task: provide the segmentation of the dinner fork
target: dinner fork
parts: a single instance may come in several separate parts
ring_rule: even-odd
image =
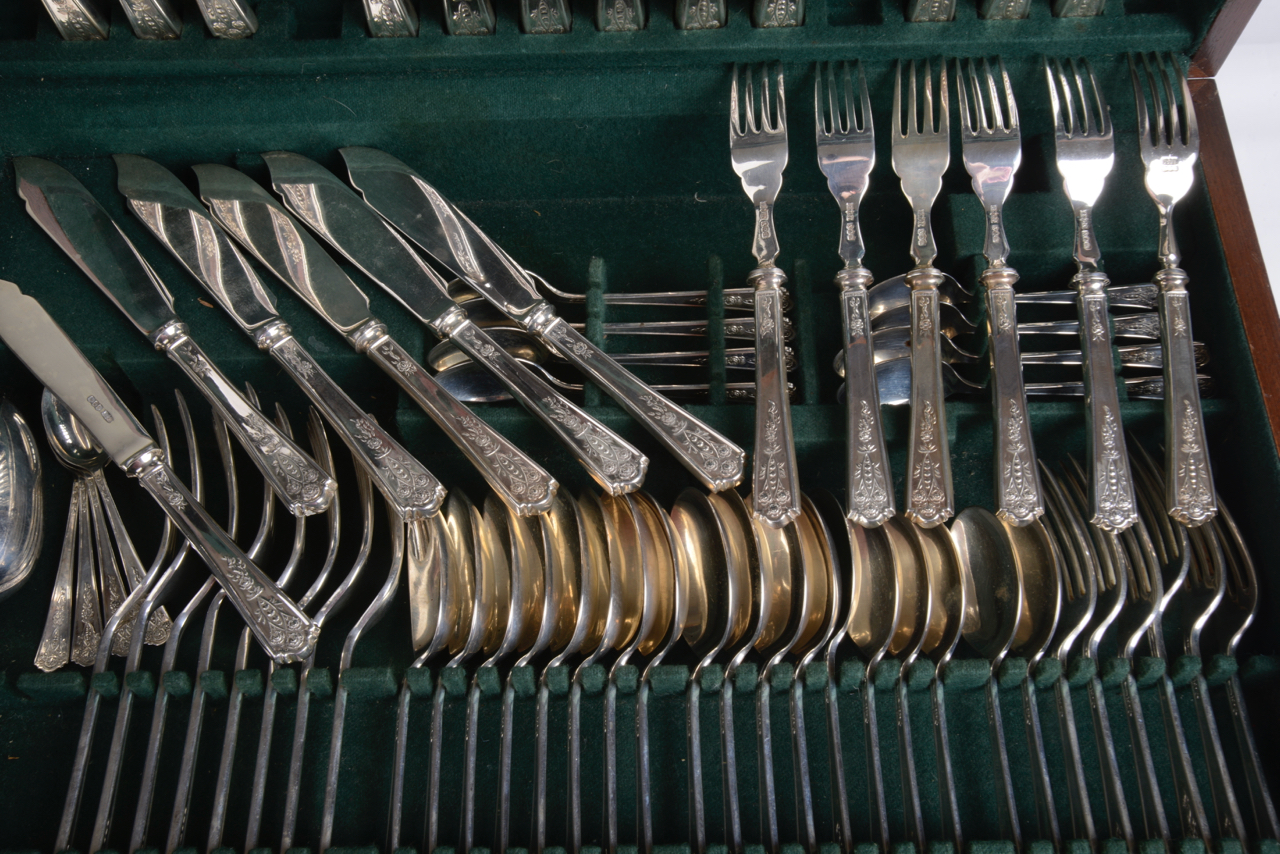
[[[1079,269],[1072,283],[1076,289],[1086,388],[1086,406],[1090,428],[1087,434],[1089,507],[1090,522],[1106,530],[1120,533],[1137,521],[1135,497],[1121,421],[1108,320],[1108,278],[1101,270],[1101,255],[1093,222],[1093,210],[1115,161],[1111,114],[1087,60],[1069,60],[1065,67],[1060,59],[1043,61],[1055,123],[1055,152],[1064,190],[1072,206],[1075,223],[1074,259]]]
[[[858,62],[856,94],[850,64],[841,62],[838,73],[829,63],[817,68],[815,76],[816,139],[819,165],[841,209],[842,223],[838,253],[846,266],[835,275],[840,290],[844,340],[843,358],[845,375],[850,381],[846,388],[846,490],[848,518],[859,524],[875,528],[897,512],[876,384],[868,305],[868,288],[875,279],[862,262],[865,251],[859,221],[859,210],[875,160],[874,129],[865,73]]]
[[[1198,152],[1198,129],[1190,92],[1180,65],[1171,56],[1167,62],[1157,54],[1152,57],[1142,55],[1142,72],[1131,54],[1129,64],[1136,102],[1141,156],[1145,165],[1145,186],[1160,211],[1159,255],[1163,268],[1153,278],[1160,290],[1159,308],[1162,340],[1167,352],[1164,364],[1165,384],[1165,500],[1168,514],[1191,528],[1205,523],[1217,512],[1198,388],[1191,376],[1195,374],[1187,288],[1189,277],[1179,266],[1181,258],[1173,230],[1173,207],[1191,189]],[[1154,115],[1154,128],[1147,107],[1148,95]]]
[[[753,513],[771,527],[781,528],[800,515],[800,495],[786,378],[782,323],[782,294],[788,278],[775,263],[780,250],[772,213],[788,158],[783,72],[780,64],[760,67],[760,95],[758,101],[752,67],[735,66],[731,92],[730,142],[732,165],[755,209],[754,253],[758,266],[747,277],[755,292],[756,408],[753,472]]]
[[[1020,276],[1007,262],[1010,250],[1001,213],[1022,158],[1019,118],[1010,80],[1002,61],[998,60],[998,79],[985,57],[980,72],[972,59],[956,66],[964,166],[972,178],[973,189],[986,210],[986,235],[984,251],[988,266],[981,276],[986,293],[995,439],[994,462],[998,518],[1017,526],[1029,525],[1045,512],[1021,369],[1014,287]]]
[[[902,89],[904,67],[898,63],[894,86],[892,141],[892,164],[914,213],[911,252],[916,267],[905,275],[911,291],[912,349],[911,414],[905,516],[924,527],[934,527],[947,521],[955,512],[938,330],[939,287],[944,274],[932,265],[938,253],[929,218],[932,206],[941,188],[943,175],[949,163],[949,118],[947,72],[945,62],[940,69],[939,109],[935,120],[934,105],[934,81],[930,60],[924,63],[923,104],[919,99],[915,60],[907,63],[908,87],[905,104]]]

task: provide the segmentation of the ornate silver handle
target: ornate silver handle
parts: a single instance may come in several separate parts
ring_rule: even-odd
[[[245,38],[253,35],[257,30],[258,22],[254,11],[246,0],[197,0],[208,30],[216,37],[234,39]]]
[[[65,40],[99,40],[109,38],[109,20],[92,3],[85,0],[42,0],[61,36]]]
[[[1073,279],[1077,294],[1086,406],[1089,421],[1088,450],[1090,469],[1090,521],[1103,530],[1115,533],[1125,530],[1138,519],[1128,457],[1123,434],[1114,366],[1106,289],[1109,283],[1105,274],[1098,272],[1080,272]]]
[[[786,280],[785,274],[777,267],[764,267],[753,270],[748,279],[756,293],[755,308],[757,361],[756,376],[755,435],[752,494],[753,498],[753,514],[771,527],[782,528],[800,515],[800,491],[786,378],[785,346],[783,342],[781,296]]]
[[[848,519],[867,527],[877,527],[896,512],[890,465],[884,438],[871,337],[866,286],[873,280],[870,272],[862,268],[841,270],[835,280],[841,288],[841,304],[843,316],[847,422],[847,487]]]
[[[495,27],[495,17],[489,0],[445,0],[445,23],[449,35],[492,35]]]
[[[1216,498],[1205,436],[1189,310],[1186,273],[1177,267],[1162,269],[1154,278],[1160,292],[1158,307],[1164,348],[1166,477],[1166,503],[1169,515],[1188,527],[1196,527],[1213,518],[1217,512]]]
[[[313,654],[320,628],[254,564],[196,500],[171,470],[157,447],[138,455],[124,466],[126,473],[139,479],[201,556],[262,646],[273,659],[280,663],[303,662]]]
[[[597,384],[660,441],[710,490],[716,492],[736,486],[743,478],[746,453],[726,438],[655,391],[616,363],[545,306],[539,308],[527,321],[528,328]]]
[[[944,275],[934,267],[918,267],[905,275],[912,297],[911,390],[910,436],[905,516],[923,527],[934,527],[947,521],[955,513],[941,364],[941,351],[938,328],[939,285]]]
[[[370,476],[389,504],[407,521],[422,519],[438,512],[446,491],[436,477],[402,447],[370,416],[358,407],[323,370],[291,334],[288,325],[281,321],[274,321],[254,332],[259,347],[267,351],[280,363],[320,410]]]
[[[639,489],[644,480],[649,461],[642,453],[577,406],[567,400],[543,380],[523,366],[459,311],[460,322],[437,321],[435,327],[494,375],[524,407],[556,435],[594,479],[611,495],[626,494]]]
[[[246,400],[229,379],[218,370],[200,348],[187,336],[184,324],[175,324],[156,337],[156,344],[190,377],[228,425],[263,476],[295,516],[311,515],[325,511],[336,493],[336,483],[327,473]]]
[[[987,296],[989,343],[992,371],[991,379],[995,425],[995,476],[998,517],[1012,525],[1027,526],[1044,513],[1044,504],[1026,401],[1018,339],[1013,284],[1019,279],[1016,271],[1008,267],[986,269],[982,277]]]
[[[371,36],[376,37],[416,37],[419,24],[417,14],[409,0],[363,0],[363,5]]]
[[[558,485],[554,479],[516,446],[465,407],[446,391],[384,330],[383,337],[368,348],[367,353],[379,365],[412,397],[468,458],[499,496],[521,516],[538,515],[550,508]]]
[[[182,21],[180,16],[168,0],[122,0],[122,5],[130,26],[137,38],[144,39],[177,39],[182,33]]]

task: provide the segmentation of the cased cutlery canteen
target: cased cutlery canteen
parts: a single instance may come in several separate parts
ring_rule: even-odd
[[[203,509],[169,467],[160,450],[93,367],[35,300],[22,294],[14,283],[0,281],[0,337],[23,361],[82,421],[115,462],[147,490],[195,547],[265,649],[272,657],[285,662],[302,660],[311,654],[319,633],[316,625],[257,568]]]

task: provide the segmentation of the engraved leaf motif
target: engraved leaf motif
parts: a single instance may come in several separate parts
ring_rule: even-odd
[[[1102,447],[1100,455],[1099,492],[1097,504],[1099,516],[1113,526],[1122,527],[1132,518],[1134,511],[1134,499],[1120,443],[1118,419],[1109,406],[1103,406],[1103,423],[1101,433]]]
[[[276,350],[281,356],[284,362],[300,376],[309,380],[316,374],[316,368],[298,344],[291,337],[278,346]]]
[[[946,503],[946,492],[943,480],[943,468],[937,436],[938,418],[933,404],[927,401],[923,407],[915,444],[915,464],[912,471],[911,505],[922,517],[931,518],[941,514]]]
[[[640,467],[639,455],[619,443],[607,432],[562,399],[554,397],[545,397],[542,402],[551,418],[564,426],[579,440],[584,455],[591,459],[603,474],[610,477],[632,479],[639,473]]]
[[[713,0],[699,0],[689,8],[686,16],[685,29],[692,30],[715,29],[720,27],[720,13],[718,4]]]
[[[1181,421],[1181,441],[1178,448],[1179,455],[1177,500],[1180,507],[1189,518],[1198,520],[1207,518],[1213,514],[1215,504],[1214,493],[1203,443],[1200,435],[1199,422],[1192,404],[1189,400],[1183,400],[1184,408]]]
[[[873,516],[883,509],[888,497],[888,489],[879,455],[879,448],[876,435],[874,414],[868,402],[862,400],[856,428],[856,460],[852,472],[853,487],[851,501],[855,508],[865,516]]]
[[[1018,519],[1030,518],[1038,508],[1038,488],[1032,454],[1023,440],[1023,426],[1026,418],[1016,400],[1010,399],[1007,403],[1006,459],[1002,470],[1003,488],[1002,501],[1004,509]]]
[[[756,452],[756,473],[753,486],[753,500],[758,510],[762,508],[767,517],[780,518],[793,502],[790,484],[789,454],[784,445],[782,433],[782,411],[777,401],[770,400],[767,405],[765,427],[762,445]]]

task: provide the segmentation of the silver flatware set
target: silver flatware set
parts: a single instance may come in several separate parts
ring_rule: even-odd
[[[1074,220],[1071,287],[1030,292],[1013,266],[1004,214],[1023,155],[1024,123],[1000,59],[899,63],[894,74],[889,162],[910,208],[909,270],[878,283],[865,265],[864,205],[877,165],[872,95],[860,63],[821,63],[814,68],[815,153],[840,216],[834,286],[814,290],[840,327],[843,499],[803,486],[791,410],[806,337],[785,273],[785,217],[773,218],[790,155],[783,67],[733,67],[728,158],[753,214],[751,272],[725,289],[603,294],[606,305],[708,311],[708,319],[571,324],[556,309],[592,301],[527,270],[412,166],[375,147],[340,148],[343,176],[293,151],[264,152],[266,184],[223,164],[194,165],[194,184],[145,156],[115,155],[118,190],[143,229],[310,402],[303,439],[294,437],[296,415],[222,372],[175,311],[172,287],[73,173],[40,157],[14,159],[17,190],[34,222],[211,404],[208,425],[176,394],[181,436],[152,405],[150,432],[37,300],[0,281],[0,338],[45,388],[40,415],[54,456],[72,475],[70,507],[36,667],[49,672],[75,663],[93,671],[54,850],[328,848],[370,840],[344,838],[347,820],[371,796],[386,817],[378,848],[653,851],[662,844],[765,850],[950,845],[960,853],[990,812],[1015,853],[1043,840],[1057,850],[1171,851],[1180,838],[1222,853],[1280,833],[1239,678],[1171,677],[1175,662],[1234,655],[1259,606],[1258,577],[1241,533],[1214,491],[1201,404],[1208,350],[1195,340],[1172,212],[1194,183],[1197,125],[1181,65],[1157,55],[1130,57],[1145,184],[1161,215],[1153,283],[1114,285],[1104,272],[1094,212],[1115,164],[1116,128],[1087,61],[1045,60],[1056,164]],[[456,450],[490,491],[482,498],[441,480],[326,371],[324,343],[295,333],[261,271],[266,270],[387,376],[447,439],[426,460]],[[24,582],[40,549],[41,472],[30,429],[8,403],[0,407],[0,597]],[[976,280],[966,284],[942,269],[932,219],[950,163],[953,99],[962,159],[985,223]],[[385,756],[353,757],[349,742],[368,714],[356,652],[384,641],[376,627],[407,599],[413,661],[377,688],[394,720]],[[949,398],[990,394],[993,507],[957,508]],[[1083,398],[1085,456],[1046,463],[1033,435],[1037,397]],[[113,461],[163,509],[155,557],[144,563],[103,468]],[[555,472],[471,405],[513,400],[581,471]],[[751,457],[731,439],[675,399],[706,397],[753,406]],[[1164,400],[1164,456],[1156,461],[1124,428],[1127,400]],[[358,280],[378,287],[439,342],[396,341]],[[365,0],[372,35],[414,35],[419,24],[409,0]],[[257,26],[249,3],[200,1],[214,35],[246,38]],[[567,4],[525,0],[520,14],[527,33],[568,32]],[[134,724],[145,645],[162,648],[150,727]],[[488,4],[447,0],[451,33],[493,31]],[[646,383],[631,370],[705,370],[721,359],[728,382]],[[619,1],[596,10],[604,29],[643,29],[644,4]],[[607,349],[599,336],[697,340],[676,351]],[[987,732],[968,745],[954,738],[957,703],[978,705]],[[757,3],[757,26],[798,26],[804,4]],[[685,29],[723,26],[713,2],[676,8]],[[659,468],[685,484],[662,503],[642,487]],[[352,612],[340,650],[317,645],[343,607]],[[1035,306],[1075,307],[1075,320],[1018,320]],[[918,20],[951,18],[943,3],[911,3]],[[1058,382],[1028,382],[1027,371],[1067,365]],[[645,430],[662,457],[651,459],[627,438]],[[617,409],[578,402],[588,383]],[[987,17],[1019,17],[1015,4],[985,4]],[[125,661],[116,692],[108,684],[112,655]],[[1030,346],[1054,336],[1075,339],[1060,350]],[[225,483],[221,517],[203,503]],[[94,30],[87,10],[63,34]],[[1101,674],[1104,643],[1120,673]],[[158,0],[144,19],[168,27]],[[594,483],[572,496],[562,479]],[[980,804],[964,786],[986,780]]]

